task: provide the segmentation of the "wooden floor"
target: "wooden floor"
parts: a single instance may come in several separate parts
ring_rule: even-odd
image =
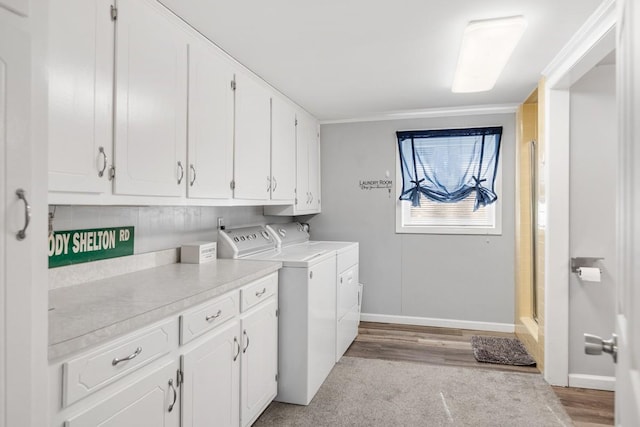
[[[471,336],[478,335],[505,337],[514,337],[514,334],[431,327],[361,322],[358,336],[347,352],[347,356],[355,357],[405,361],[428,364],[508,371],[536,374],[540,372],[534,367],[523,367],[482,363],[476,361],[473,355],[470,342]],[[577,427],[614,425],[613,406],[613,393],[609,392],[572,388],[552,387]]]

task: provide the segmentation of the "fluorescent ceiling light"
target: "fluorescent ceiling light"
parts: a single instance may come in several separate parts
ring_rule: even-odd
[[[471,21],[465,29],[452,88],[453,93],[479,92],[491,90],[494,86],[498,78],[526,28],[526,19],[522,16],[511,17],[477,21]]]

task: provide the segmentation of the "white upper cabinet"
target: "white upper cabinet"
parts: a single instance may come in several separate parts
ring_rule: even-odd
[[[286,100],[278,96],[272,97],[271,136],[271,200],[286,201],[292,202],[295,197],[295,184],[296,178],[295,174],[296,170],[295,166],[296,158],[296,116],[294,107]]]
[[[309,115],[303,112],[298,112],[297,117],[297,154],[296,158],[297,170],[297,188],[296,213],[316,213],[320,211],[319,145],[318,125],[316,120]]]
[[[50,8],[49,17],[49,191],[56,192],[106,193],[110,190],[109,169],[112,159],[112,146],[114,23],[111,18],[112,0],[57,0],[55,6]]]
[[[321,211],[321,202],[320,159],[320,137],[317,123],[315,119],[311,118],[312,125],[309,130],[308,145],[308,177],[309,201],[309,210],[316,213]]]
[[[235,199],[260,200],[269,200],[271,188],[270,163],[270,93],[268,87],[247,72],[238,68],[236,72],[235,109],[235,135],[234,180],[235,184],[234,195]]]
[[[265,206],[264,211],[265,215],[303,215],[319,213],[321,211],[320,151],[319,125],[316,119],[302,110],[296,110],[296,152],[295,156],[296,186],[294,203],[283,206]]]
[[[229,61],[212,45],[194,35],[189,40],[189,49],[188,154],[188,197],[195,198],[231,199],[233,195],[231,184],[233,177],[233,131],[234,97],[232,86],[234,71]]]
[[[115,176],[114,190],[115,194],[159,196],[183,196],[185,192],[188,169],[186,160],[187,118],[187,45],[186,34],[173,15],[157,3],[146,0],[118,0],[116,49],[116,73]]]

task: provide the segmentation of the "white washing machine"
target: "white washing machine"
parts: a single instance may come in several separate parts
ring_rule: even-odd
[[[335,361],[339,361],[356,337],[358,332],[362,294],[362,286],[359,282],[359,244],[355,242],[327,241],[311,241],[309,234],[301,224],[296,222],[281,224],[270,224],[266,226],[278,241],[277,245],[283,249],[298,247],[303,247],[308,250],[329,251],[335,253],[336,261],[336,318],[335,322],[336,334],[336,350]]]
[[[317,247],[295,246],[279,248],[276,241],[262,225],[228,230],[220,230],[218,240],[218,253],[221,258],[235,258],[249,260],[269,260],[283,262],[283,267],[279,272],[279,294],[278,394],[275,400],[283,402],[305,405],[309,404],[335,364],[336,344],[336,292],[335,281],[336,263],[335,252]]]

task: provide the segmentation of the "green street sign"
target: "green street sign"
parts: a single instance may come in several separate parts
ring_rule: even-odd
[[[61,231],[56,231],[48,238],[49,269],[62,266],[130,255],[134,253],[134,227],[121,227],[94,229]]]

